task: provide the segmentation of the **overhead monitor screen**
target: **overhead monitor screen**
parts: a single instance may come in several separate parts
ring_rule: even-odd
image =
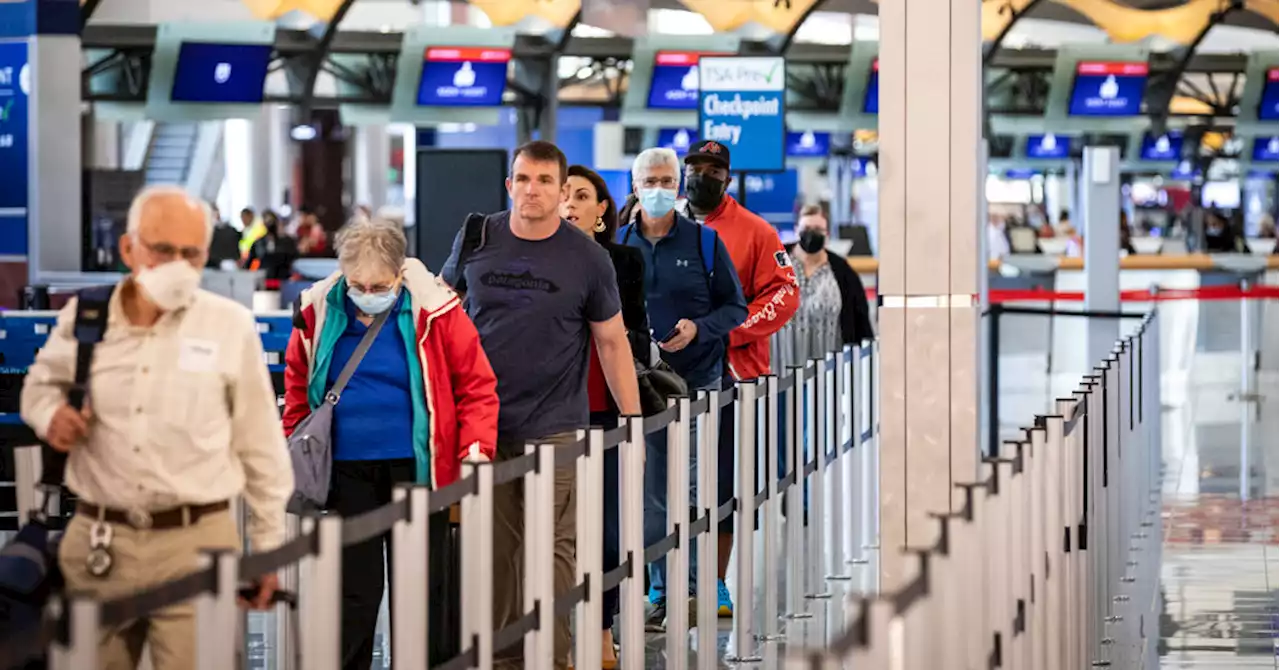
[[[879,64],[878,58],[873,61],[864,97],[863,112],[867,114],[878,114]]]
[[[1257,162],[1270,162],[1274,163],[1280,160],[1280,137],[1264,137],[1254,139],[1252,155],[1253,160]]]
[[[428,47],[425,52],[417,100],[418,106],[446,106],[485,107],[500,106],[507,79],[508,63],[511,57],[511,50],[506,48],[482,47]]]
[[[1240,205],[1240,187],[1238,181],[1212,181],[1203,183],[1201,194],[1201,206],[1210,209],[1237,209]]]
[[[699,87],[698,61],[703,52],[659,51],[655,57],[648,102],[649,108],[681,110],[697,110]]]
[[[1026,157],[1032,159],[1067,159],[1070,155],[1071,144],[1070,137],[1052,134],[1045,134],[1041,135],[1028,135],[1026,142]]]
[[[1088,61],[1078,63],[1075,81],[1069,105],[1069,114],[1075,116],[1125,117],[1139,115],[1149,69],[1146,62],[1104,62]]]
[[[1280,120],[1280,93],[1277,92],[1280,85],[1280,68],[1270,68],[1267,72],[1262,92],[1258,115],[1259,120]]]
[[[805,132],[788,132],[786,136],[786,153],[787,157],[804,158],[825,158],[829,154],[831,142],[831,134],[826,132],[803,131]]]
[[[193,42],[183,42],[180,47],[175,67],[171,99],[175,102],[261,104],[263,97],[265,80],[273,46],[260,44],[236,44]]]
[[[657,142],[657,146],[661,148],[669,148],[675,151],[677,154],[682,156],[687,153],[692,142],[697,139],[696,129],[674,128],[663,128],[658,130]]]
[[[1181,158],[1183,143],[1182,133],[1172,131],[1158,136],[1153,136],[1149,133],[1145,134],[1143,138],[1140,153],[1140,160],[1151,161],[1175,161]]]
[[[1194,166],[1190,160],[1183,160],[1170,172],[1170,179],[1177,181],[1193,181],[1201,176],[1202,172],[1199,168]]]

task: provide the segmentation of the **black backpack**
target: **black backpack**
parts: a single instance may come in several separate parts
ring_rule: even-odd
[[[463,238],[454,270],[453,288],[460,293],[465,293],[467,289],[466,285],[465,268],[471,254],[482,249],[487,240],[488,215],[476,213],[469,213],[463,224]]]

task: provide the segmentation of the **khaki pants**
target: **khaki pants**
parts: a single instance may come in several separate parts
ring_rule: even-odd
[[[522,478],[494,489],[494,541],[493,545],[494,575],[494,627],[499,630],[519,620],[525,613],[523,596],[524,568],[524,490]],[[554,546],[554,583],[556,595],[565,593],[575,584],[576,508],[576,469],[573,465],[556,469],[554,492],[555,537]],[[568,667],[571,643],[571,631],[568,617],[558,617],[555,622],[554,641],[556,670],[563,670]],[[505,650],[495,650],[494,668],[523,668],[523,643],[517,643]],[[499,460],[524,454],[524,443],[498,441],[497,452]],[[562,433],[535,441],[541,444],[568,444],[576,440],[576,433]]]
[[[242,545],[234,518],[228,510],[204,515],[196,523],[186,527],[162,530],[138,530],[122,525],[112,525],[113,536],[110,547],[115,563],[106,578],[97,578],[87,573],[86,560],[89,550],[89,530],[94,521],[79,514],[73,517],[60,544],[59,561],[68,592],[82,592],[98,599],[115,599],[189,574],[200,567],[201,551],[208,549],[229,549],[238,553]],[[133,670],[138,667],[144,646],[149,646],[153,670],[189,670],[196,666],[195,606],[192,601],[161,609],[144,620],[137,620],[103,632],[99,650],[99,667],[105,670]]]

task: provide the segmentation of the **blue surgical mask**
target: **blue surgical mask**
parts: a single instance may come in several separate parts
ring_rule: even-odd
[[[378,315],[391,308],[396,302],[398,295],[397,291],[393,289],[382,293],[364,293],[355,288],[348,288],[347,295],[361,312],[368,315]]]
[[[671,212],[675,205],[677,191],[658,187],[654,188],[643,188],[639,190],[639,203],[650,218],[661,218]]]

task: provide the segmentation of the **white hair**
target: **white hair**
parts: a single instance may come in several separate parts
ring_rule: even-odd
[[[206,245],[211,242],[214,225],[213,213],[208,203],[190,194],[185,188],[175,185],[152,185],[143,188],[132,200],[127,217],[127,233],[136,239],[139,237],[143,209],[152,198],[163,196],[177,196],[197,204],[202,212],[206,235]]]
[[[380,217],[371,220],[365,219],[354,220],[342,228],[337,236],[336,245],[339,263],[344,272],[369,264],[379,265],[394,272],[398,272],[404,263],[407,251],[407,241],[402,225]]]
[[[656,168],[664,166],[670,166],[679,180],[680,166],[680,161],[675,151],[669,148],[656,147],[643,150],[634,160],[632,168],[632,180],[637,183],[641,182],[648,172]]]

